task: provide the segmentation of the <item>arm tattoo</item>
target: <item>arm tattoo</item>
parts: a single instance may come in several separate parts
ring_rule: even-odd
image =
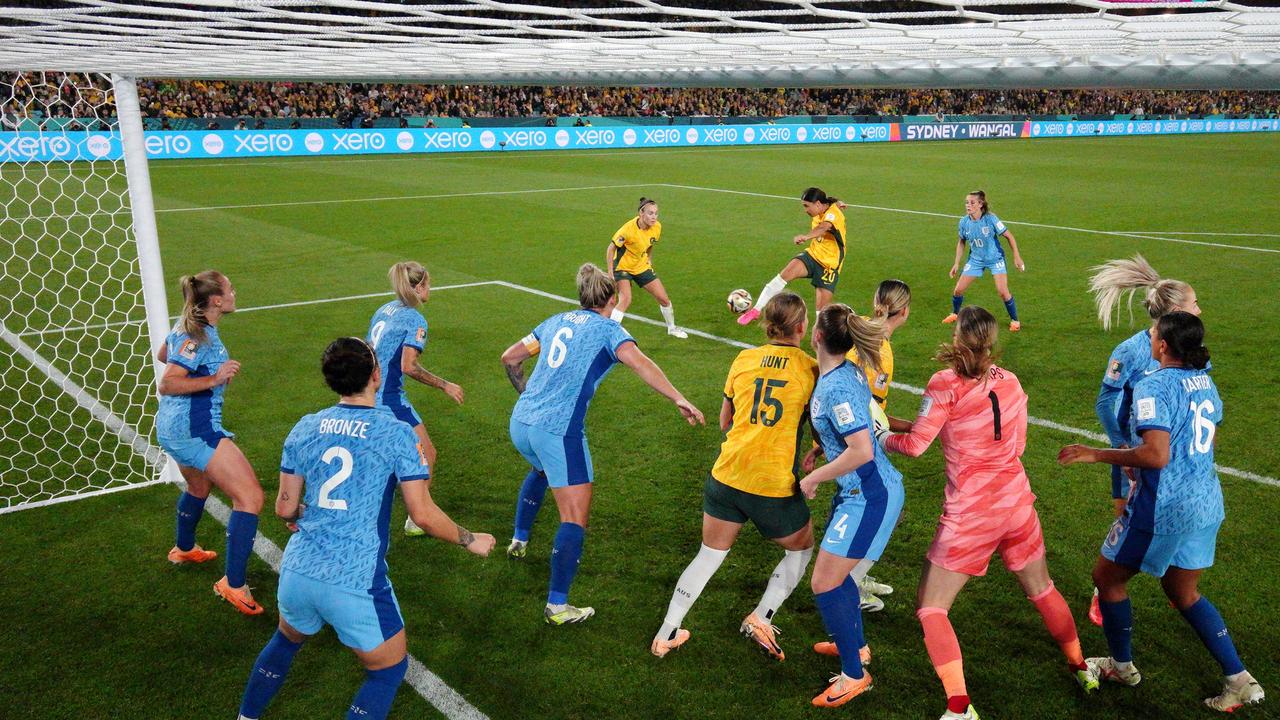
[[[456,525],[459,537],[458,544],[464,548],[469,546],[475,539],[474,534],[460,525]]]
[[[523,364],[504,365],[508,378],[518,394],[524,392],[527,382],[523,372]]]
[[[444,388],[448,383],[443,379],[428,371],[420,365],[415,364],[407,375],[426,385],[437,388]]]

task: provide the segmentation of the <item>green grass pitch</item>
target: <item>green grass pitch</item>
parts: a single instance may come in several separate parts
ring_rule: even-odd
[[[1198,292],[1226,417],[1218,437],[1217,462],[1267,478],[1280,477],[1275,348],[1280,346],[1280,209],[1280,137],[1254,135],[1071,140],[153,163],[151,171],[172,310],[178,311],[177,276],[213,266],[231,276],[244,308],[386,292],[386,268],[402,258],[425,262],[437,287],[501,280],[564,297],[581,261],[603,262],[606,243],[643,195],[658,198],[665,232],[654,259],[682,325],[739,342],[762,342],[759,328],[739,328],[723,303],[737,286],[755,293],[796,251],[789,238],[809,227],[797,196],[812,184],[846,200],[851,250],[836,298],[864,310],[877,281],[898,276],[913,288],[912,318],[894,337],[898,381],[921,388],[936,368],[931,352],[946,337],[954,231],[966,191],[981,188],[1016,235],[1029,270],[1010,277],[1024,325],[1021,334],[1002,333],[1003,364],[1022,378],[1034,416],[1098,433],[1092,404],[1110,349],[1139,325],[1102,332],[1085,289],[1088,266],[1141,251],[1161,273],[1190,282]],[[388,558],[413,655],[490,718],[818,717],[808,702],[839,666],[807,649],[825,636],[806,579],[778,614],[787,662],[772,662],[737,635],[737,625],[756,602],[781,551],[748,528],[685,622],[693,640],[661,661],[647,653],[677,578],[700,542],[701,485],[721,441],[717,429],[686,427],[673,407],[621,367],[602,385],[587,419],[598,486],[573,600],[597,607],[597,617],[581,627],[549,628],[540,621],[555,512],[549,500],[523,563],[502,556],[524,467],[505,433],[514,396],[497,358],[503,349],[565,303],[499,284],[438,290],[425,307],[431,333],[423,364],[466,389],[463,407],[427,387],[408,389],[440,451],[433,496],[461,524],[499,536],[499,550],[483,562],[441,542],[394,537]],[[174,489],[158,486],[0,516],[1,585],[0,696],[25,718],[232,717],[254,658],[273,630],[276,575],[255,557],[249,581],[270,611],[254,619],[240,616],[210,594],[222,565],[174,569],[163,557],[172,543]],[[974,703],[985,718],[1208,717],[1199,700],[1219,690],[1218,667],[1149,577],[1134,580],[1135,650],[1144,683],[1082,698],[1034,609],[996,559],[988,576],[971,582],[952,610]],[[227,394],[226,422],[256,468],[269,498],[260,531],[282,547],[289,533],[270,513],[282,440],[297,418],[332,401],[318,374],[319,351],[336,335],[362,335],[381,297],[247,311],[224,320],[222,338],[245,369]],[[908,489],[903,520],[875,574],[897,588],[882,612],[865,617],[876,688],[837,713],[879,718],[934,718],[943,708],[942,691],[925,653],[913,601],[922,558],[935,526],[945,479],[936,447],[919,459],[894,458]],[[1274,588],[1280,576],[1280,487],[1223,475],[1228,514],[1201,589],[1222,609],[1245,663],[1267,688],[1280,692],[1280,644]],[[1086,621],[1090,568],[1110,521],[1109,480],[1102,466],[1058,468],[1056,450],[1078,436],[1033,426],[1024,458],[1044,525],[1051,573],[1075,613],[1086,654],[1106,654],[1102,632]],[[272,718],[332,717],[343,713],[363,676],[328,630],[304,649],[268,714]],[[715,339],[670,339],[657,327],[629,320],[630,332],[688,397],[713,417],[735,348]],[[393,717],[441,716],[406,685]],[[1005,316],[989,278],[973,286],[967,299]],[[890,414],[913,416],[919,398],[901,388],[890,393]],[[197,535],[204,546],[223,550],[223,527],[206,517]],[[638,291],[631,310],[656,319],[656,303]],[[818,532],[824,524],[830,485],[812,506]],[[798,281],[791,287],[812,303],[812,289]]]

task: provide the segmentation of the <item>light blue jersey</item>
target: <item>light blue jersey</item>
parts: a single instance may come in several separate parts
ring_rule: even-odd
[[[575,310],[552,316],[539,325],[523,341],[527,348],[536,348],[538,353],[536,365],[513,411],[513,420],[557,436],[572,437],[582,436],[585,415],[589,404],[599,384],[618,361],[616,352],[623,344],[635,341],[620,324],[589,310]]]
[[[295,534],[288,542],[281,568],[349,591],[372,592],[389,586],[385,557],[392,500],[397,483],[429,478],[429,469],[413,430],[385,409],[340,404],[303,417],[286,437],[280,472],[304,477],[304,511]]]
[[[182,395],[161,395],[157,419],[157,434],[162,442],[190,439],[199,439],[216,447],[218,439],[233,436],[222,427],[222,408],[225,385],[218,385],[208,390]],[[177,324],[166,338],[167,363],[177,365],[188,371],[190,377],[211,377],[230,358],[215,326],[205,326],[206,341],[198,344]]]
[[[975,221],[966,214],[960,218],[958,225],[959,240],[969,246],[969,262],[976,267],[993,265],[1005,259],[1004,252],[999,238],[1007,229],[1004,223],[992,213],[988,212]]]
[[[851,472],[836,479],[839,489],[832,499],[830,515],[820,546],[826,552],[843,557],[879,561],[901,514],[905,497],[901,474],[892,466],[880,445],[872,440],[874,458]],[[810,401],[812,424],[827,461],[832,462],[848,449],[846,438],[860,431],[873,431],[869,408],[872,398],[865,375],[860,368],[846,360],[842,364],[819,377]]]
[[[1118,344],[1111,354],[1102,382],[1104,386],[1121,391],[1117,402],[1115,414],[1122,437],[1111,438],[1114,447],[1124,444],[1134,448],[1140,441],[1136,434],[1130,411],[1132,404],[1133,390],[1139,381],[1159,368],[1159,362],[1153,358],[1151,350],[1150,330],[1142,330]]]
[[[1132,410],[1136,431],[1162,430],[1170,433],[1169,462],[1163,469],[1141,469],[1136,489],[1128,507],[1133,526],[1157,534],[1186,533],[1218,524],[1224,519],[1223,498],[1214,463],[1214,436],[1223,416],[1222,401],[1209,375],[1203,370],[1170,367],[1161,369],[1139,381],[1134,390]]]
[[[404,378],[401,366],[402,348],[409,347],[421,352],[427,340],[427,321],[418,309],[405,306],[400,300],[393,300],[380,307],[371,319],[366,339],[374,349],[383,374],[383,383],[377,394],[378,405],[396,408],[409,405],[404,390]]]
[[[863,429],[872,431],[869,407],[872,398],[866,378],[861,369],[846,360],[839,366],[824,374],[818,380],[809,403],[812,423],[827,461],[832,462],[847,449],[846,437]],[[893,466],[882,448],[873,440],[874,458],[852,472],[836,479],[841,495],[863,494],[869,503],[884,499],[895,484],[901,493],[901,474]]]

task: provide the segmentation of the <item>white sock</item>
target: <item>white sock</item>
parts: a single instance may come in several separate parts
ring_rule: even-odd
[[[762,289],[755,305],[755,310],[762,310],[769,300],[786,288],[786,282],[779,275],[775,275]]]
[[[866,578],[870,570],[874,566],[875,561],[863,559],[858,562],[850,573],[851,578],[857,583],[861,583]]]
[[[667,641],[681,625],[685,616],[728,554],[729,550],[717,550],[704,545],[700,547],[698,554],[686,568],[679,579],[668,608],[666,617],[656,637]]]
[[[660,306],[660,310],[669,330],[675,328],[674,314],[674,310],[672,305],[665,306]]]
[[[764,593],[754,613],[765,621],[770,621],[778,609],[794,590],[802,578],[813,552],[813,547],[799,551],[786,551],[783,558],[773,572]]]
[[[622,323],[625,317],[625,313],[615,308],[610,315],[610,319],[614,320],[615,322]]]

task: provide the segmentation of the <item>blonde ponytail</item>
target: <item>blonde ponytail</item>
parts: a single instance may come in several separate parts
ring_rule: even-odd
[[[423,281],[430,282],[430,276],[424,266],[415,261],[403,261],[397,263],[390,268],[388,275],[392,288],[400,302],[410,308],[417,307],[421,302],[416,289]]]
[[[899,314],[909,306],[911,299],[911,292],[909,287],[905,282],[895,279],[888,279],[880,283],[873,298],[873,319],[887,319]]]
[[[215,270],[205,270],[193,276],[182,276],[179,280],[184,302],[181,318],[182,330],[198,344],[203,344],[207,338],[206,327],[208,323],[206,318],[209,299],[213,296],[222,294],[225,276]]]
[[[1140,254],[1128,259],[1112,260],[1092,268],[1094,272],[1090,279],[1090,291],[1094,296],[1098,316],[1105,330],[1110,328],[1113,316],[1118,316],[1122,298],[1125,305],[1130,307],[1130,317],[1133,295],[1140,289],[1146,289],[1142,303],[1153,321],[1166,314],[1182,307],[1192,289],[1190,285],[1182,281],[1162,278]]]

